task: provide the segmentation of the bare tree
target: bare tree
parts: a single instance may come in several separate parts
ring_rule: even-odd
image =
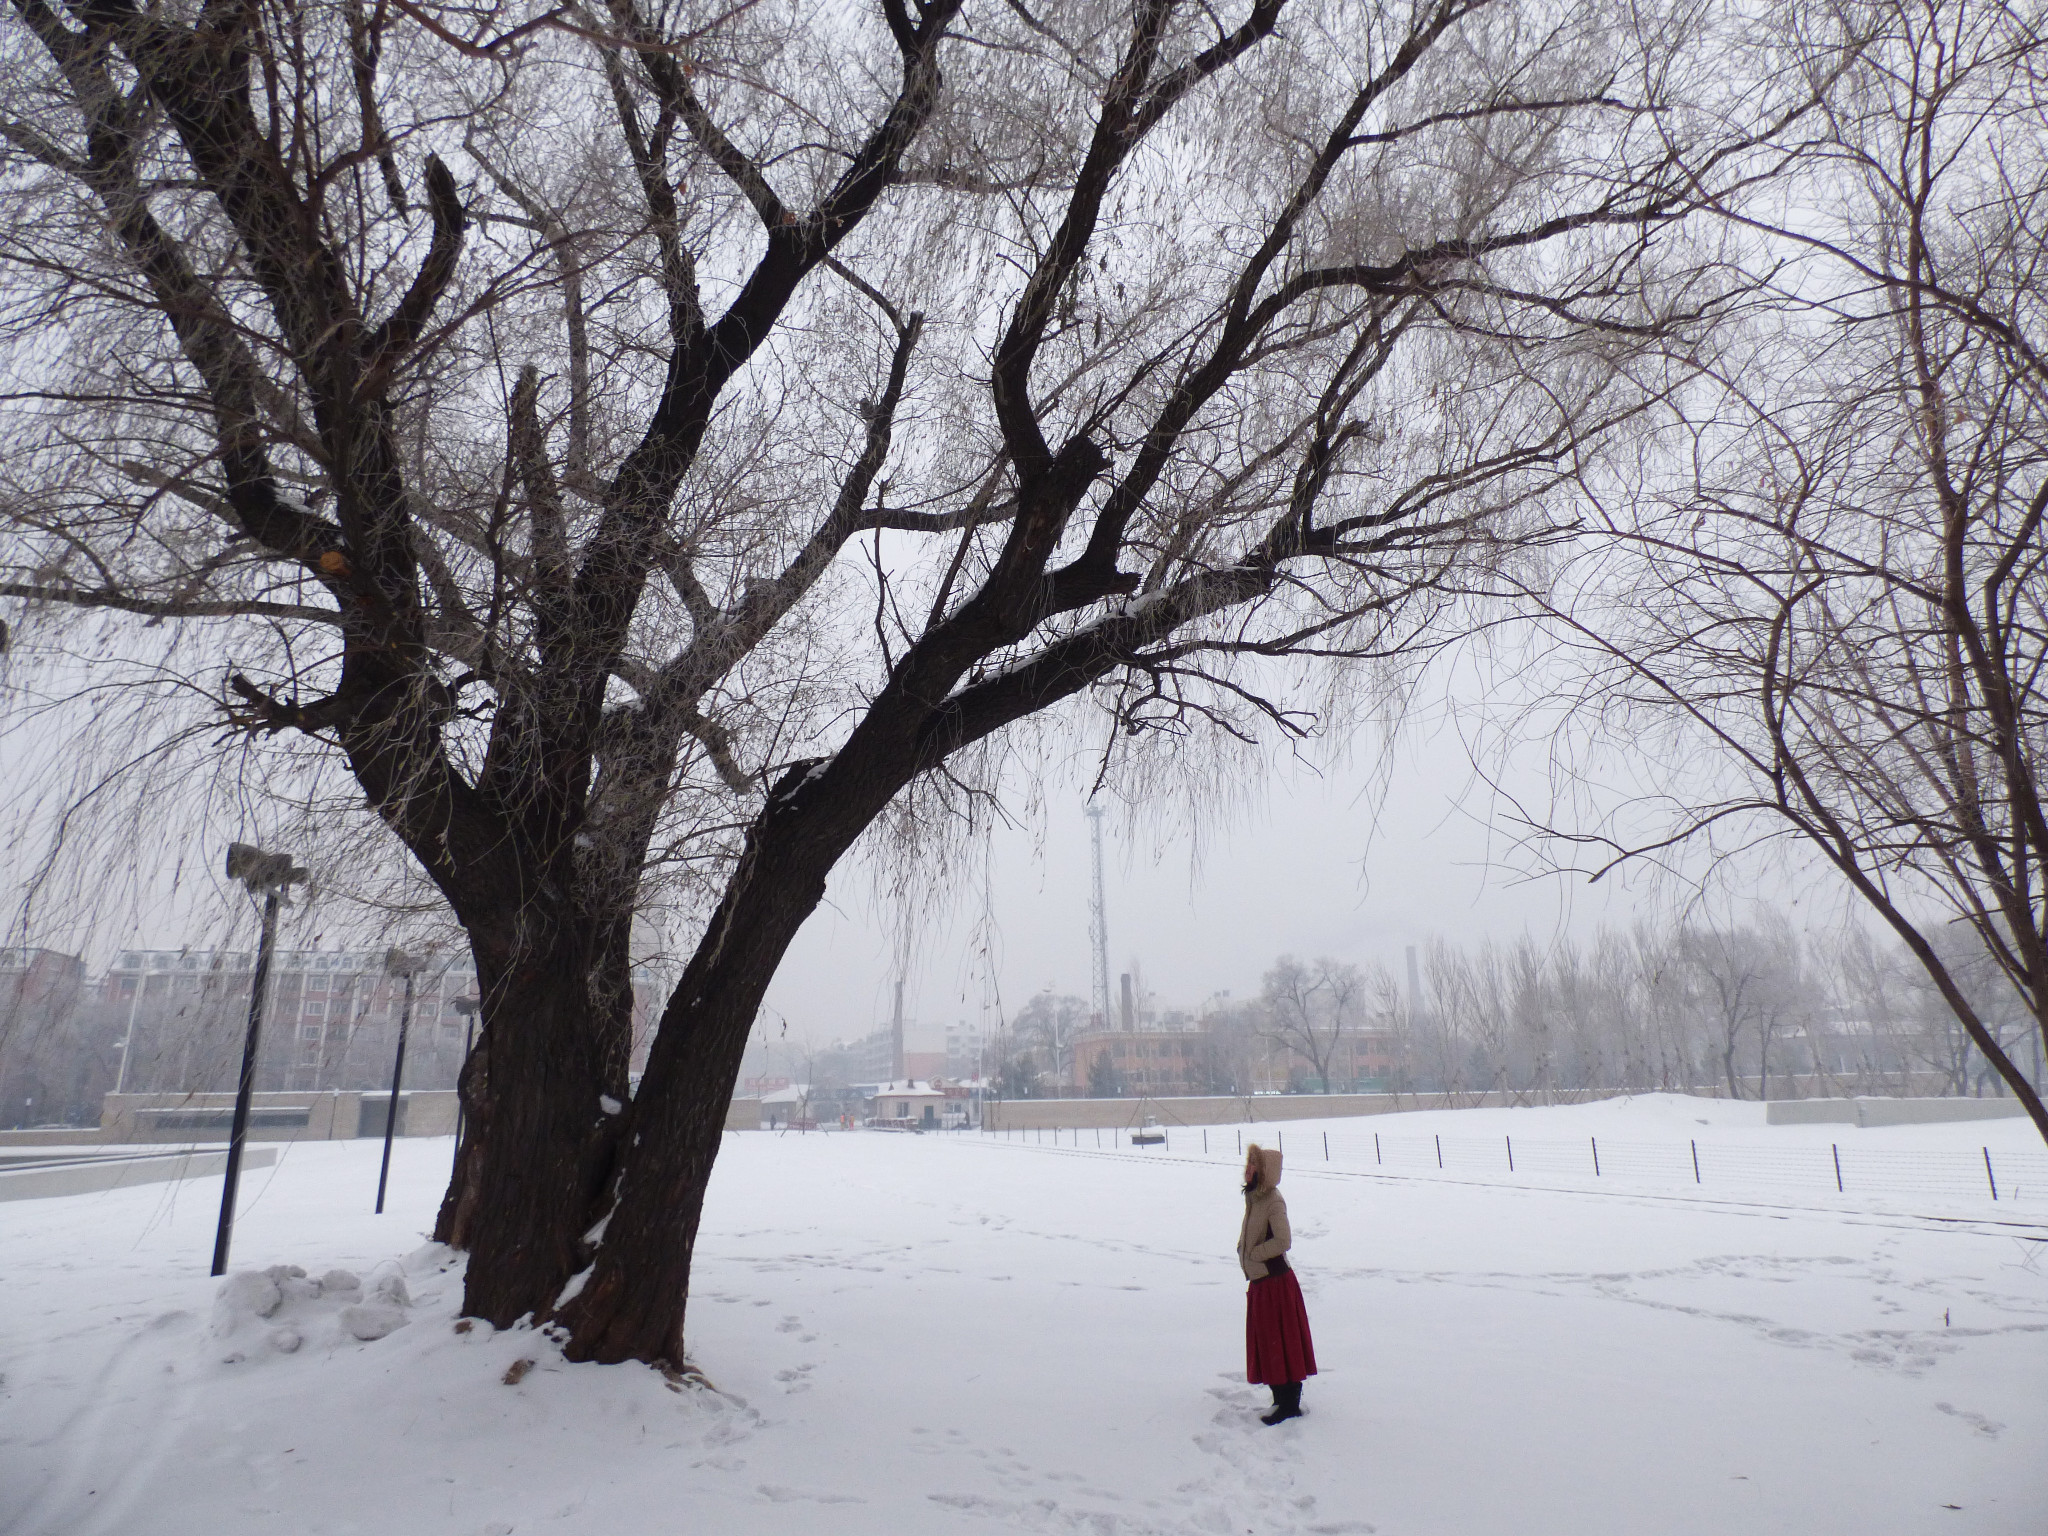
[[[1941,1092],[1961,1095],[1982,1090],[1987,1075],[1995,1092],[2005,1089],[1921,964],[1910,951],[1881,946],[1860,929],[1846,936],[1838,966],[1845,997],[1852,999],[1867,1040],[1864,1074],[1880,1082],[1887,1077],[1909,1086],[1916,1075],[1931,1073],[1939,1079]],[[1992,1035],[2016,1060],[2026,1049],[2033,1024],[2024,1005],[1981,942],[1965,928],[1938,929],[1929,937],[1943,964]]]
[[[1085,999],[1066,994],[1056,995],[1048,989],[1033,995],[1019,1010],[1011,1026],[1017,1041],[1030,1051],[1036,1061],[1043,1063],[1046,1074],[1056,1083],[1072,1082],[1072,1040],[1086,1028],[1090,1007]]]
[[[1530,1085],[1517,1070],[1516,1059],[1524,1045],[1500,947],[1488,939],[1470,953],[1441,941],[1430,945],[1427,970],[1436,1023],[1442,1035],[1439,1045],[1443,1089],[1454,1092],[1461,1088],[1525,1096]]]
[[[1676,933],[1671,954],[1720,1063],[1722,1077],[1731,1098],[1742,1099],[1749,1060],[1757,1064],[1759,1098],[1769,1098],[1770,1042],[1799,1009],[1803,978],[1799,972],[1799,941],[1780,918],[1768,927],[1689,924]],[[1756,1055],[1749,1057],[1744,1042],[1755,1039]]]
[[[2041,134],[2048,41],[2038,10],[1963,0],[1892,0],[1862,7],[1785,6],[1787,52],[1797,68],[1832,84],[1801,157],[1806,180],[1797,220],[1765,221],[1756,208],[1729,209],[1772,266],[1777,300],[1692,403],[1679,459],[1695,471],[1672,496],[1635,504],[1616,558],[1635,562],[1613,608],[1577,607],[1566,622],[1607,660],[1596,708],[1639,739],[1655,717],[1682,722],[1682,751],[1710,739],[1742,780],[1729,794],[1704,771],[1676,791],[1692,805],[1670,839],[1715,837],[1722,828],[1773,824],[1819,852],[1911,951],[1974,1045],[2048,1137],[2048,1111],[1938,939],[1946,922],[1967,925],[2022,1002],[2037,1038],[2048,1017],[2048,809],[2042,798],[2048,678],[2048,287],[2042,280],[2048,165]]]
[[[1427,949],[1432,1007],[1406,1039],[1410,1068],[1421,1085],[1442,1092],[1491,1091],[1525,1102],[1596,1090],[1715,1092],[1746,1098],[1755,1079],[1759,1096],[1771,1096],[1770,1074],[1796,1075],[1803,1065],[1793,1039],[1812,1048],[1824,1023],[1841,1017],[1850,988],[1806,961],[1806,943],[1781,912],[1760,906],[1747,924],[1712,924],[1696,919],[1666,928],[1640,923],[1631,931],[1600,929],[1585,946],[1564,940],[1541,946],[1527,935],[1505,946],[1488,939],[1468,949],[1438,938]]]
[[[914,826],[975,806],[999,779],[1005,730],[1086,694],[1115,719],[1105,772],[1146,739],[1298,733],[1341,688],[1299,681],[1275,659],[1378,663],[1427,643],[1555,529],[1559,498],[1668,388],[1657,345],[1711,315],[1725,288],[1673,227],[1808,102],[1703,66],[1728,45],[1695,10],[1443,0],[1384,7],[1250,0],[1231,13],[1166,0],[1015,6],[896,0],[831,10],[610,0],[548,8],[303,1],[145,10],[124,0],[12,0],[0,103],[11,414],[0,487],[10,596],[38,623],[59,607],[195,626],[210,639],[180,685],[234,729],[353,789],[445,899],[474,945],[485,1023],[463,1086],[468,1128],[439,1235],[469,1249],[465,1308],[494,1322],[554,1318],[577,1358],[681,1362],[690,1257],[730,1090],[765,987],[836,863],[891,813]],[[696,898],[697,938],[634,1095],[627,1092],[631,915],[664,879]]]
[[[1324,957],[1306,964],[1290,956],[1281,956],[1263,977],[1259,1034],[1304,1059],[1319,1092],[1330,1093],[1334,1065],[1347,1031],[1355,1030],[1365,1015],[1366,979],[1357,967]]]

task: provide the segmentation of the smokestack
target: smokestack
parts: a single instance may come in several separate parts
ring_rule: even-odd
[[[899,978],[895,985],[892,1031],[892,1056],[891,1075],[892,1081],[900,1081],[905,1079],[903,1000],[904,982]]]
[[[1120,978],[1121,986],[1121,1024],[1124,1032],[1133,1032],[1135,1028],[1135,1013],[1133,980],[1130,973],[1122,973]]]
[[[1412,1025],[1420,1021],[1422,1010],[1419,971],[1416,946],[1410,945],[1406,947],[1406,964],[1408,980],[1408,1002],[1409,1020]]]

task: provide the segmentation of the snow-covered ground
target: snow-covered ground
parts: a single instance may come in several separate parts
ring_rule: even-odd
[[[458,1330],[459,1269],[424,1241],[450,1153],[446,1140],[399,1143],[390,1213],[373,1216],[376,1142],[302,1144],[245,1182],[235,1268],[298,1265],[308,1274],[221,1284],[205,1277],[219,1187],[210,1180],[0,1206],[0,1530],[9,1536],[733,1532],[990,1532],[1675,1536],[1679,1533],[2026,1533],[2048,1526],[2048,1200],[1940,1202],[1917,1215],[1909,1198],[1725,1198],[1571,1173],[1377,1171],[1316,1157],[1323,1126],[1288,1124],[1288,1192],[1323,1373],[1307,1386],[1307,1418],[1269,1431],[1255,1421],[1265,1395],[1243,1384],[1233,1127],[1212,1130],[1210,1159],[1176,1129],[1171,1155],[962,1136],[729,1136],[705,1219],[690,1325],[695,1360],[715,1388],[678,1390],[642,1369],[570,1366],[534,1331]],[[1763,1127],[1754,1108],[1650,1098],[1628,1104],[1380,1118],[1381,1136],[1621,1142],[2037,1155],[2024,1122],[1905,1128]]]

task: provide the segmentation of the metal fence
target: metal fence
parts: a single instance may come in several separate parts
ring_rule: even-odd
[[[1266,1126],[1244,1127],[1162,1127],[1164,1141],[1133,1146],[1130,1129],[1040,1129],[990,1132],[998,1140],[1133,1155],[1240,1157],[1247,1138],[1279,1147],[1295,1167],[1325,1164],[1337,1171],[1377,1171],[1401,1176],[1481,1178],[1493,1182],[1574,1182],[1678,1193],[1814,1195],[2048,1207],[2048,1151],[1995,1150],[1987,1145],[1968,1148],[1875,1148],[1819,1142],[1766,1146],[1712,1140],[1664,1141],[1402,1134]]]

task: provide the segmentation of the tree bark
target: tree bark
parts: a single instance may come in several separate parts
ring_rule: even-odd
[[[502,929],[471,930],[478,961],[483,1026],[475,1056],[463,1072],[464,1138],[434,1236],[469,1251],[463,1311],[500,1327],[548,1314],[570,1277],[588,1260],[586,1237],[613,1174],[625,1102],[630,1048],[630,992],[626,1017],[595,1004],[587,924],[567,917],[527,927],[552,942],[507,958]]]
[[[747,849],[705,936],[667,1006],[626,1126],[631,1148],[593,1265],[582,1287],[554,1315],[570,1329],[569,1358],[613,1363],[638,1359],[680,1370],[685,1362],[684,1328],[694,1243],[732,1089],[761,1000],[796,933],[822,900],[831,868],[896,791],[854,797],[813,792],[793,773],[794,789],[779,787],[750,834]]]

